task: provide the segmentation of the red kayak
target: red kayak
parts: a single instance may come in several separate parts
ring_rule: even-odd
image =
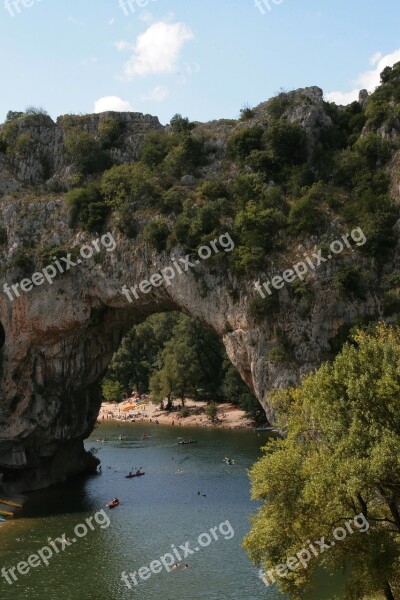
[[[116,499],[112,501],[106,506],[110,509],[113,509],[119,506],[120,503],[118,499]]]

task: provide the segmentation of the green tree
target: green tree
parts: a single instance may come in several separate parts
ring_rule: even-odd
[[[241,108],[240,113],[240,120],[244,121],[249,120],[250,120],[255,117],[256,113],[254,109],[253,109],[248,105],[246,104]]]
[[[204,158],[202,153],[203,145],[202,141],[193,137],[190,135],[182,135],[179,144],[175,145],[166,157],[163,163],[163,171],[168,177],[179,178],[184,175],[196,173],[197,168],[204,164]]]
[[[323,209],[326,196],[325,186],[320,182],[315,184],[310,188],[297,200],[293,203],[290,209],[288,220],[290,231],[296,234],[300,234],[306,232],[309,234],[314,234],[320,231],[324,226],[326,222],[326,213]]]
[[[252,559],[269,570],[308,546],[306,540],[332,539],[334,529],[362,512],[369,524],[368,533],[356,531],[310,562],[307,570],[293,570],[278,582],[282,589],[298,600],[311,587],[313,575],[319,565],[332,572],[351,565],[351,581],[347,586],[344,598],[359,599],[382,593],[387,600],[398,598],[400,593],[400,399],[400,330],[380,324],[374,331],[357,332],[353,345],[346,344],[332,365],[326,364],[303,380],[302,386],[278,392],[273,400],[274,409],[281,415],[280,426],[287,436],[266,446],[264,457],[252,468],[253,497],[263,503],[244,544]]]
[[[173,397],[179,397],[184,405],[186,396],[198,397],[200,393],[208,399],[222,399],[219,390],[221,382],[223,357],[219,340],[210,332],[204,329],[199,322],[184,315],[179,315],[177,322],[170,335],[170,339],[164,344],[164,348],[159,357],[160,370],[151,377],[150,384],[150,391],[156,402],[161,402],[166,397],[168,402],[167,408],[171,407]]]
[[[69,191],[65,197],[65,201],[69,209],[69,223],[70,227],[81,227],[86,230],[92,232],[101,232],[110,211],[109,207],[102,199],[98,184],[92,183],[84,188],[76,188]]]
[[[161,371],[161,378],[165,377],[168,381],[173,394],[181,399],[183,405],[187,396],[196,394],[196,379],[198,371],[197,357],[195,352],[186,339],[175,337],[165,344],[164,350],[162,354],[163,367]]]
[[[10,122],[14,120],[21,119],[19,118],[24,117],[25,113],[20,111],[13,111],[9,110],[6,116],[6,123]]]
[[[184,117],[180,114],[175,114],[172,118],[170,122],[173,132],[179,134],[185,134],[189,132],[194,128],[194,124],[190,122],[188,118]]]
[[[238,235],[242,244],[248,248],[256,247],[260,247],[266,250],[272,249],[275,237],[286,224],[286,217],[282,212],[274,208],[270,208],[262,209],[256,202],[249,202],[244,210],[241,211],[237,214],[235,222],[235,231]]]
[[[161,354],[165,344],[171,337],[173,329],[179,317],[179,313],[165,313],[153,315],[141,324],[134,326],[124,338],[118,350],[114,355],[108,369],[107,378],[117,381],[122,385],[127,394],[134,390],[140,393],[148,392],[150,388],[150,379],[153,373],[161,367]]]
[[[161,411],[164,410],[164,399],[167,398],[167,404],[166,409],[171,411],[172,405],[172,400],[171,395],[173,390],[164,377],[161,377],[161,374],[158,370],[151,375],[149,383],[152,402],[160,404]]]
[[[213,332],[207,329],[196,319],[181,315],[174,329],[174,336],[173,341],[179,340],[183,342],[191,348],[195,369],[193,376],[193,382],[194,394],[196,397],[200,394],[208,400],[218,401],[222,399],[220,388],[223,376],[223,366],[225,351],[222,343]]]
[[[264,129],[258,125],[246,128],[242,128],[238,131],[232,134],[228,140],[228,155],[235,159],[244,160],[253,150],[261,150],[263,146],[262,140],[264,133]]]
[[[125,392],[124,388],[119,382],[108,379],[104,379],[102,387],[102,391],[104,399],[109,402],[121,402],[124,396]]]
[[[368,166],[371,170],[372,169],[385,164],[390,160],[393,152],[393,144],[387,140],[383,140],[380,136],[373,134],[369,134],[358,139],[354,146],[354,148],[361,156],[367,160]]]
[[[270,149],[273,156],[278,162],[292,165],[301,164],[307,160],[307,137],[303,128],[299,124],[283,121],[279,121],[268,129],[264,137],[267,145]]]
[[[91,174],[100,172],[109,166],[109,156],[101,149],[100,145],[94,136],[87,131],[73,129],[67,132],[65,139],[65,147],[69,158],[80,170],[84,174]]]
[[[141,208],[147,208],[157,203],[158,193],[151,175],[151,170],[140,161],[134,165],[125,163],[120,165],[115,165],[103,173],[100,185],[101,191],[106,202],[115,212],[119,228],[129,237],[134,237],[137,233],[136,221],[133,217],[134,213]]]
[[[31,105],[27,107],[26,108],[24,114],[26,116],[35,116],[39,115],[48,116],[48,114],[46,110],[42,107],[36,107]]]
[[[147,223],[143,231],[143,236],[144,240],[153,246],[159,253],[166,249],[166,242],[169,235],[169,230],[168,223],[165,221],[160,219],[158,220],[154,220]]]
[[[224,372],[223,381],[221,387],[221,396],[225,402],[229,402],[238,406],[246,412],[246,416],[252,419],[259,424],[264,424],[266,421],[266,415],[264,410],[258,400],[245,383],[236,369],[226,356],[223,364]]]
[[[231,259],[234,271],[238,274],[247,274],[259,271],[261,271],[266,264],[266,259],[264,247],[247,247],[242,245],[240,246],[236,246],[233,251]]]
[[[214,403],[209,404],[206,409],[205,412],[207,416],[213,424],[214,423],[215,423],[217,419],[218,411],[218,406],[217,404],[213,402]]]
[[[115,117],[111,115],[103,115],[100,119],[98,127],[99,138],[101,144],[104,149],[108,149],[117,144],[120,137],[123,131],[124,124]]]
[[[164,131],[153,131],[148,134],[142,148],[140,157],[142,162],[147,166],[151,168],[154,168],[161,164],[172,148],[174,144],[174,137],[168,134]]]

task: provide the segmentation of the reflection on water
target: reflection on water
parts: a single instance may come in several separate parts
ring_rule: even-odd
[[[258,508],[250,499],[247,470],[260,455],[260,444],[267,438],[248,431],[221,431],[106,423],[100,425],[87,444],[88,448],[96,447],[102,463],[102,475],[76,479],[65,484],[31,494],[18,519],[0,529],[1,566],[12,567],[40,550],[50,540],[65,535],[70,542],[74,536],[74,527],[105,507],[116,495],[121,501],[119,508],[107,512],[111,525],[104,529],[94,522],[95,528],[49,560],[49,565],[32,568],[27,576],[17,573],[18,581],[11,586],[2,577],[0,581],[0,597],[6,600],[73,600],[124,600],[130,598],[181,600],[188,598],[211,600],[276,600],[285,598],[273,588],[267,588],[261,581],[240,544],[249,527],[248,516]],[[168,573],[164,570],[128,590],[121,580],[121,572],[136,572],[171,551],[171,544],[177,548],[189,541],[194,550],[198,536],[228,520],[235,532],[231,540],[220,535],[207,546],[184,559],[191,569],[179,568]],[[324,592],[332,592],[331,581],[324,578],[314,599],[330,598]],[[125,479],[127,472],[142,466],[147,474],[142,478]],[[180,437],[198,439],[198,444],[179,446]],[[235,458],[235,465],[228,465],[222,461],[227,456]],[[140,439],[144,431],[152,435],[146,442]]]

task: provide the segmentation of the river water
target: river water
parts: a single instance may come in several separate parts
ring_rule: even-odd
[[[0,545],[1,567],[8,569],[27,559],[48,544],[65,534],[64,545],[59,540],[47,567],[42,564],[31,568],[24,576],[15,570],[16,580],[11,586],[4,577],[0,577],[0,598],[4,600],[126,600],[130,599],[153,600],[260,600],[285,600],[274,587],[265,587],[241,546],[242,539],[249,529],[249,516],[257,511],[257,505],[251,499],[247,471],[261,454],[260,447],[268,435],[245,431],[227,431],[130,424],[102,423],[87,442],[87,448],[97,447],[102,464],[102,475],[75,479],[66,484],[30,494],[17,519],[0,527]],[[164,568],[160,573],[144,570],[145,581],[137,577],[138,585],[128,579],[131,589],[121,580],[121,572],[134,573],[173,550],[172,545],[181,555],[186,542],[193,553],[182,559],[180,567],[167,573]],[[333,597],[337,582],[323,576],[310,600],[325,600]],[[127,480],[124,476],[133,468],[144,467],[146,476]],[[114,496],[119,498],[121,506],[111,511],[104,507]],[[199,440],[197,444],[178,446],[180,438]],[[229,466],[222,461],[227,456],[235,458],[235,465]],[[140,439],[145,432],[152,436],[146,441]],[[157,572],[161,567],[156,563],[153,568]],[[90,525],[85,521],[91,517]]]

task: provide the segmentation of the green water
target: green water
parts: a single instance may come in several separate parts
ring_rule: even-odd
[[[0,580],[0,598],[6,600],[123,600],[140,598],[146,600],[182,600],[189,598],[200,600],[283,600],[284,596],[263,584],[240,544],[249,527],[248,516],[258,508],[251,500],[247,470],[261,454],[259,445],[267,438],[248,431],[221,431],[106,423],[98,427],[86,446],[99,448],[98,456],[102,462],[102,475],[76,479],[63,485],[29,495],[23,509],[16,520],[0,527],[0,545],[1,567],[10,568],[27,559],[52,540],[65,534],[71,545],[49,559],[49,566],[39,565],[24,575],[14,572],[19,579],[10,586],[3,576]],[[178,548],[189,541],[194,554],[183,559],[181,568],[168,573],[164,570],[128,589],[121,579],[121,572],[135,572],[171,551],[171,544]],[[116,495],[122,503],[113,511],[105,510],[110,524],[100,515],[85,537],[77,538],[73,529],[99,511]],[[322,579],[313,599],[321,600],[332,597],[333,581]],[[129,480],[124,478],[127,471],[143,466],[147,476]],[[208,532],[212,542],[196,551],[199,536]],[[178,446],[179,436],[196,439],[200,443],[187,446]],[[222,462],[225,456],[235,457],[236,464],[230,467]],[[140,439],[145,431],[152,435],[148,442]],[[215,533],[216,541],[209,530],[216,527]],[[189,563],[190,570],[183,570],[184,563]],[[206,545],[209,541],[205,536],[201,541]],[[105,437],[106,442],[95,442]]]

